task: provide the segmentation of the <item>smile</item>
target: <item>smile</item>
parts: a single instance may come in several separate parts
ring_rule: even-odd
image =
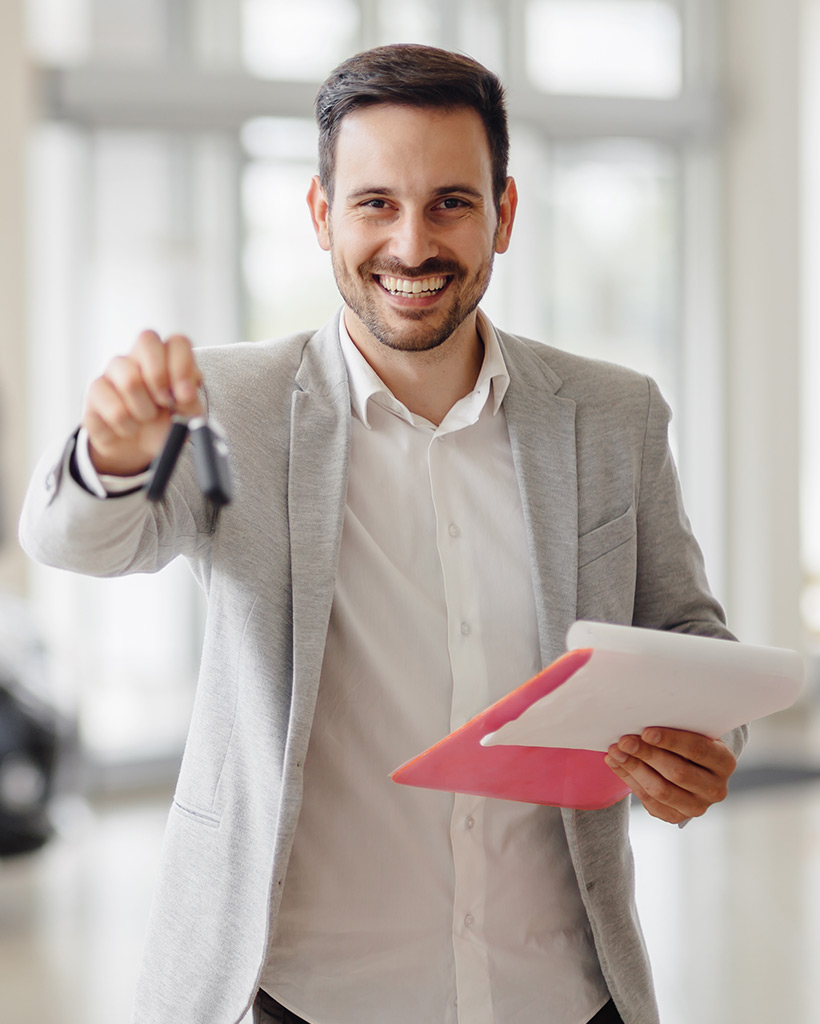
[[[425,278],[407,279],[377,275],[377,279],[383,288],[392,295],[400,297],[409,297],[434,294],[444,289],[449,281],[447,276],[433,276]]]

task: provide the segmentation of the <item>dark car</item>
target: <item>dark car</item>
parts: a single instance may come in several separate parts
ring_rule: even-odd
[[[66,719],[50,697],[46,681],[44,652],[23,604],[3,595],[0,599],[0,857],[15,855],[38,849],[46,843],[52,832],[49,816],[49,809],[61,760],[69,733]]]

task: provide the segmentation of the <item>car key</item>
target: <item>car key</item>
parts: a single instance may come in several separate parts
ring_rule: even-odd
[[[146,493],[149,500],[156,502],[160,501],[164,495],[167,486],[189,433],[188,421],[182,417],[174,416],[167,439],[163,448],[152,464],[151,469],[151,475],[147,486]]]
[[[229,504],[233,496],[227,444],[222,432],[205,417],[196,417],[190,420],[176,415],[172,420],[170,429],[165,445],[151,467],[151,475],[146,490],[147,497],[154,502],[161,501],[186,440],[190,434],[194,451],[194,463],[198,484],[203,495],[217,507]]]
[[[220,507],[230,503],[232,499],[232,484],[228,459],[228,449],[226,441],[221,432],[204,417],[198,417],[191,420],[188,425],[194,450],[194,463],[200,490],[215,506]]]

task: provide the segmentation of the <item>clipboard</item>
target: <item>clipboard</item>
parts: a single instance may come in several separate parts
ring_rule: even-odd
[[[789,707],[799,696],[806,670],[797,652],[683,634],[601,623],[575,622],[567,636],[569,651],[527,682],[427,750],[396,769],[391,777],[400,784],[577,809],[598,809],[612,805],[629,794],[629,787],[605,765],[605,751],[622,736],[656,725],[697,731],[716,738],[744,723]]]

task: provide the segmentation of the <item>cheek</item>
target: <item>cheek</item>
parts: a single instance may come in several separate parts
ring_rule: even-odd
[[[375,254],[378,247],[372,243],[372,239],[363,237],[363,233],[348,225],[329,231],[329,240],[332,253],[336,262],[350,269],[358,268]]]

